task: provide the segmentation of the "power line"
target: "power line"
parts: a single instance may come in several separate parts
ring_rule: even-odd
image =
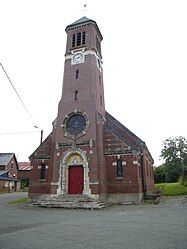
[[[0,133],[0,135],[19,135],[24,134],[37,133],[42,131],[26,131],[24,132],[14,132],[4,133]]]
[[[34,124],[35,122],[35,121],[28,109],[21,98],[13,84],[12,81],[11,81],[9,76],[8,75],[8,74],[2,64],[1,62],[0,64],[6,76],[9,81],[9,82],[13,88],[16,94],[23,106],[25,110],[33,122]],[[35,128],[37,127],[38,128],[36,125]]]

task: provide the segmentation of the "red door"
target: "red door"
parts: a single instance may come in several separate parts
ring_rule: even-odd
[[[68,193],[71,194],[82,194],[83,190],[83,178],[84,180],[83,174],[84,176],[83,170],[83,166],[70,166],[69,169],[68,186]]]

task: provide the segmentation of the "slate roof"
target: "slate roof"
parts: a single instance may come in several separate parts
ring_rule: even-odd
[[[106,127],[111,131],[120,139],[131,147],[135,149],[140,149],[138,150],[142,151],[145,144],[142,140],[138,137],[122,124],[111,115],[107,112],[106,113]]]
[[[8,174],[8,171],[6,170],[1,170],[0,173],[0,177],[5,177],[3,176]]]
[[[145,148],[153,161],[154,163],[154,160],[146,145],[144,141],[142,140],[132,132],[126,127],[117,120],[110,114],[107,111],[106,113],[106,128],[107,128],[112,132],[120,139],[125,143],[131,147],[133,149],[137,149],[141,151],[139,152],[143,152]]]
[[[90,19],[85,16],[81,18],[69,25],[67,26],[73,26],[81,24],[87,22],[92,22],[97,23],[91,19]]]
[[[14,153],[0,153],[0,165],[5,165],[6,166],[12,158],[14,155]]]
[[[9,176],[8,175],[8,171],[4,170],[1,170],[0,173],[0,180],[13,181],[21,181],[16,178]]]
[[[99,33],[101,37],[101,41],[103,39],[102,35],[100,31],[96,22],[96,21],[93,20],[88,18],[85,16],[81,18],[71,24],[67,26],[65,30],[68,30],[66,29],[71,28],[82,24],[91,23],[95,24]]]
[[[10,177],[1,177],[0,175],[0,180],[12,181],[16,182],[14,181],[19,182],[20,182],[20,180],[16,178]]]
[[[19,170],[30,170],[31,165],[30,162],[18,162],[18,166]]]

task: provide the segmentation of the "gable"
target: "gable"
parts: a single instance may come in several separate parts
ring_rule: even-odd
[[[48,136],[36,150],[30,155],[29,159],[36,158],[49,158],[50,156],[51,143],[52,135],[52,131]]]

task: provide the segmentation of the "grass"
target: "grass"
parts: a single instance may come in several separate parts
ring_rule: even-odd
[[[162,189],[162,194],[166,196],[172,196],[187,195],[187,186],[182,185],[180,182],[176,182],[174,183],[163,183],[155,184],[155,187],[158,189]]]
[[[20,204],[27,203],[28,202],[28,198],[26,197],[22,198],[21,198],[14,201],[10,202],[10,204]]]

